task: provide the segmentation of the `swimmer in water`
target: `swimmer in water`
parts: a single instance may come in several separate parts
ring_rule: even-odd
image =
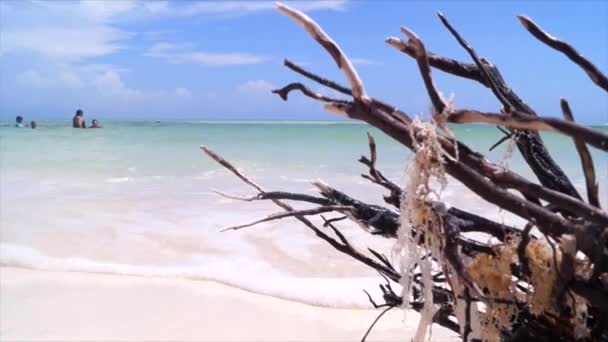
[[[92,125],[88,128],[102,128],[101,124],[100,126],[97,120],[95,119],[92,120]]]
[[[86,124],[85,121],[83,117],[84,113],[83,112],[80,108],[76,112],[75,116],[73,118],[73,122],[72,127],[75,128],[86,128]]]
[[[36,121],[31,121],[30,126],[33,130],[34,129],[38,126],[37,125]]]
[[[18,128],[22,128],[24,127],[23,122],[23,117],[21,116],[17,116],[16,118],[16,122],[15,127]]]

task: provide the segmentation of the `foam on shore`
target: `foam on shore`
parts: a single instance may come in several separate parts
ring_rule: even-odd
[[[245,290],[274,297],[312,305],[337,308],[371,308],[363,289],[380,298],[382,293],[378,290],[378,285],[385,280],[379,277],[359,277],[337,278],[305,277],[295,277],[273,271],[271,267],[260,262],[257,268],[241,269],[234,264],[226,260],[217,259],[215,263],[200,261],[204,266],[191,265],[187,266],[162,266],[134,265],[115,263],[106,263],[83,258],[58,258],[45,255],[31,248],[6,244],[0,244],[0,265],[4,267],[17,267],[38,270],[66,272],[82,272],[147,277],[176,278],[194,280],[206,280],[218,282]],[[399,292],[399,287],[395,283],[395,290]]]

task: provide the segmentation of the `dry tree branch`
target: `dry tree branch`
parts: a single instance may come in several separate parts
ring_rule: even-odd
[[[467,231],[475,231],[485,223],[477,219],[467,220],[476,215],[450,208],[441,212],[442,224],[440,253],[423,252],[427,259],[445,268],[443,284],[433,277],[432,294],[440,305],[462,305],[462,289],[456,294],[447,287],[446,279],[455,274],[466,291],[473,290],[475,298],[464,292],[467,313],[458,317],[458,322],[465,330],[465,339],[475,329],[472,301],[481,301],[488,305],[509,305],[520,311],[515,317],[516,325],[499,328],[502,337],[512,335],[522,339],[555,337],[561,334],[570,339],[577,336],[571,325],[552,310],[551,304],[547,302],[531,311],[524,302],[491,294],[481,294],[461,257],[464,253],[477,261],[496,258],[507,251],[507,266],[503,265],[512,286],[527,295],[537,292],[539,269],[551,264],[545,256],[547,249],[536,242],[531,243],[530,231],[533,225],[546,235],[553,252],[553,265],[548,272],[560,272],[559,282],[548,279],[551,290],[544,291],[547,297],[573,291],[589,304],[593,320],[585,326],[600,331],[593,336],[605,336],[607,332],[597,317],[604,317],[608,311],[608,298],[599,280],[608,270],[606,247],[608,213],[583,201],[571,182],[547,152],[536,130],[542,129],[557,131],[606,150],[606,135],[585,131],[586,128],[569,121],[530,117],[537,114],[508,88],[495,67],[478,55],[440,13],[440,19],[471,56],[476,65],[455,64],[427,53],[421,41],[410,30],[405,32],[410,39],[403,49],[416,58],[424,81],[436,111],[443,114],[446,106],[432,82],[430,68],[434,64],[478,80],[490,87],[509,115],[463,111],[452,120],[480,120],[506,127],[512,130],[527,129],[516,136],[518,147],[543,186],[531,182],[525,178],[493,163],[455,139],[438,136],[437,140],[444,151],[451,156],[459,155],[461,159],[447,158],[445,162],[446,171],[482,198],[529,221],[516,251],[506,226],[489,221],[485,230],[502,237],[503,245],[497,246],[490,243],[472,243],[460,235]],[[336,100],[308,91],[302,84],[292,84],[274,92],[286,100],[290,91],[297,90],[314,99],[326,103],[326,109],[369,123],[410,149],[418,145],[417,127],[405,113],[386,103],[367,97],[361,80],[346,56],[332,39],[311,19],[302,13],[278,3],[277,8],[292,18],[329,52],[349,81],[352,91],[303,69],[289,61],[285,63],[289,68],[317,82],[353,97],[353,101]],[[347,206],[354,209],[346,214],[352,220],[376,227],[383,221],[382,235],[392,238],[397,214],[382,207],[367,205],[323,184],[318,184],[322,196],[332,202],[321,206]],[[339,241],[323,233],[301,215],[292,214],[334,247],[397,281],[402,277],[381,253],[369,250],[379,262],[372,260],[353,249],[344,235],[323,217],[327,225],[333,229]],[[369,169],[368,179],[398,194],[403,191],[382,176],[375,166],[377,159],[374,142],[370,136],[370,159],[361,159]],[[427,284],[414,276],[412,307],[422,310],[422,293],[429,299]],[[577,252],[584,252],[583,260],[589,270],[571,272],[572,267],[577,267]],[[410,300],[391,296],[390,285],[387,289],[381,285],[386,302]],[[563,258],[558,270],[557,249],[551,241],[562,241],[565,246],[559,246]],[[274,197],[273,201],[288,211],[292,209]],[[527,247],[541,249],[537,255],[527,253]],[[520,256],[519,265],[512,265],[514,252]],[[444,319],[456,310],[449,308],[441,315]],[[534,288],[527,292],[522,283],[532,284]],[[518,190],[524,198],[509,190]],[[573,238],[563,240],[564,234]],[[529,331],[521,330],[526,325]]]
[[[538,26],[532,19],[524,15],[520,15],[518,18],[527,31],[539,40],[552,48],[561,52],[585,71],[590,79],[597,85],[606,91],[608,91],[608,78],[592,63],[573,48],[570,44],[551,35]]]
[[[316,234],[320,238],[328,243],[337,250],[348,255],[372,268],[385,275],[394,281],[398,281],[401,277],[395,270],[377,262],[355,250],[352,246],[343,244],[337,241],[319,229],[310,221],[306,217],[299,215],[293,216],[304,224]],[[261,187],[237,170],[234,166],[212,150],[202,145],[200,149],[210,157],[235,175],[244,182],[257,190],[261,193],[266,193]],[[272,199],[271,201],[287,211],[294,211],[293,207],[286,203],[278,199]]]
[[[587,147],[582,140],[580,135],[573,136],[574,143],[580,158],[585,179],[588,199],[589,204],[599,208],[600,206],[598,191],[598,184],[596,180],[594,163],[591,155]],[[564,118],[568,121],[574,123],[574,118],[569,105],[566,99],[561,99],[560,104]]]
[[[383,315],[392,309],[396,307],[394,306],[389,306],[381,312],[375,319],[370,326],[364,335],[361,340],[361,342],[365,342],[368,336],[369,335],[376,324],[380,319]]]
[[[604,222],[608,222],[608,215],[574,198],[549,189],[530,182],[526,179],[508,170],[491,163],[480,155],[473,153],[464,143],[458,142],[460,161],[449,161],[449,164],[455,163],[461,169],[461,161],[466,163],[470,167],[475,168],[460,172],[472,182],[477,183],[478,187],[472,189],[483,198],[497,205],[494,195],[489,196],[482,190],[474,190],[485,188],[496,190],[489,184],[479,184],[485,181],[482,177],[488,177],[498,184],[502,184],[518,190],[527,196],[538,197],[561,206],[570,211],[583,214],[587,217]],[[346,114],[353,118],[363,120],[380,129],[385,133],[412,149],[412,144],[408,122],[397,120],[394,116],[386,114],[374,106],[375,102],[372,102],[371,108],[364,108],[352,103],[336,105],[338,114]],[[555,232],[558,235],[567,230],[568,224],[559,217],[551,213],[542,214],[545,218],[538,222],[546,222],[550,225],[556,224],[562,228]],[[519,203],[512,206],[516,209],[514,213],[528,220],[531,218],[525,208],[526,204]],[[439,138],[448,152],[451,148],[451,143],[446,139]],[[546,209],[537,206],[534,211]],[[553,215],[554,219],[547,220],[548,215]],[[474,175],[480,171],[482,175]],[[451,169],[448,164],[448,173]]]
[[[330,205],[333,203],[329,200],[324,198],[303,194],[287,192],[280,191],[264,192],[258,194],[253,196],[239,196],[231,195],[212,189],[212,191],[221,196],[230,199],[244,201],[249,202],[259,200],[274,200],[272,199],[287,200],[302,201],[322,205]]]
[[[549,235],[558,236],[564,233],[573,233],[573,229],[582,235],[583,231],[570,224],[567,220],[535,203],[529,202],[495,185],[498,184],[512,188],[532,197],[538,197],[597,222],[604,224],[608,223],[608,214],[575,198],[533,183],[522,177],[506,169],[492,163],[480,155],[473,152],[464,144],[458,142],[460,160],[446,160],[446,171],[459,180],[481,197],[527,220],[536,220]],[[412,144],[409,126],[373,106],[365,107],[355,103],[340,104],[337,109],[353,118],[365,121],[381,130],[388,135],[411,149]],[[445,145],[444,149],[449,152],[452,145],[449,140],[439,137],[440,141]]]
[[[460,62],[446,57],[440,56],[431,52],[427,51],[427,55],[429,63],[432,67],[451,74],[461,77],[477,81],[487,87],[489,86],[486,80],[481,73],[479,68],[474,64]],[[416,49],[410,42],[404,42],[400,39],[396,37],[389,37],[384,41],[389,45],[413,58],[416,58]]]
[[[428,94],[435,111],[434,119],[437,115],[441,115],[445,111],[446,105],[442,97],[437,90],[433,82],[431,75],[431,71],[426,51],[423,43],[414,32],[407,28],[403,27],[400,30],[409,38],[408,45],[412,46],[419,69]]]
[[[309,89],[300,83],[292,83],[287,86],[283,88],[279,89],[272,90],[272,93],[279,95],[285,102],[288,98],[289,91],[290,92],[297,89],[307,96],[320,101],[328,103],[348,103],[344,100],[331,98],[315,92]]]
[[[256,225],[262,223],[281,219],[289,217],[300,216],[307,216],[318,215],[318,214],[336,211],[336,212],[353,211],[354,209],[353,207],[345,206],[339,206],[330,205],[326,206],[323,206],[311,209],[297,210],[276,213],[268,216],[264,218],[246,224],[228,227],[221,230],[222,232],[230,230],[238,230]]]
[[[483,123],[499,125],[510,128],[541,131],[555,132],[569,136],[603,150],[608,151],[608,134],[577,124],[570,120],[563,120],[551,117],[541,117],[529,115],[525,113],[518,112],[513,116],[502,114],[492,113],[488,113],[464,109],[466,110],[457,110],[450,113],[448,120],[453,123]],[[511,112],[507,114],[515,114],[515,112]]]
[[[503,105],[509,112],[513,106],[509,100],[503,94],[492,76],[484,63],[480,59],[475,51],[464,39],[458,32],[449,22],[445,16],[440,12],[437,13],[441,21],[448,30],[455,38],[458,42],[467,52],[473,60],[476,65],[484,78],[488,83],[489,87],[497,98]]]
[[[287,59],[284,60],[284,65],[288,68],[295,72],[300,74],[322,85],[344,94],[347,95],[352,96],[352,91],[345,87],[330,80],[328,80],[317,75],[311,73],[307,71],[300,66],[292,62]]]
[[[400,207],[400,201],[402,192],[401,188],[391,181],[386,178],[381,172],[376,169],[376,162],[377,158],[376,145],[375,141],[372,135],[368,131],[367,135],[370,152],[370,160],[363,156],[359,159],[359,162],[365,165],[369,168],[369,176],[365,175],[361,176],[385,188],[390,191],[390,196],[384,196],[384,201],[398,208]]]
[[[353,66],[351,62],[336,43],[328,36],[318,24],[305,14],[281,3],[276,2],[275,5],[276,9],[289,17],[301,26],[324,48],[325,48],[335,61],[339,69],[343,71],[351,87],[352,94],[355,99],[362,101],[368,101],[364,86],[356,70]]]
[[[430,54],[429,63],[434,67],[449,73],[476,81],[491,89],[493,93],[506,109],[515,111],[515,115],[520,112],[532,115],[537,115],[505,82],[496,66],[483,58],[479,58],[472,48],[449,23],[443,15],[439,13],[442,22],[456,38],[474,60],[475,64],[462,63],[445,57]],[[547,187],[560,191],[575,197],[581,198],[576,189],[560,167],[553,159],[545,147],[539,134],[535,131],[517,131],[516,142],[519,150],[542,184]],[[411,44],[404,43],[395,37],[387,39],[387,43],[410,56],[415,58]]]
[[[286,59],[284,61],[284,65],[291,70],[326,87],[347,95],[353,96],[351,90],[335,82],[322,77],[306,70],[302,67]],[[406,124],[411,122],[411,118],[404,112],[393,106],[375,98],[371,98],[372,103],[371,105],[379,108],[386,113],[390,114],[393,118]]]

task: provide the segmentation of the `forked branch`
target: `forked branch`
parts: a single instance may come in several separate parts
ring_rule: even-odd
[[[596,66],[583,56],[574,48],[568,43],[553,36],[546,32],[530,18],[524,15],[520,15],[518,18],[527,31],[531,33],[536,38],[552,48],[561,52],[585,71],[591,80],[600,87],[606,91],[608,91],[608,79]]]

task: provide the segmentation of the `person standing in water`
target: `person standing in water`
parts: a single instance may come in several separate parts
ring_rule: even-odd
[[[86,128],[86,124],[85,121],[83,117],[84,113],[83,112],[80,108],[76,112],[75,116],[73,118],[73,122],[72,127],[75,128]]]
[[[36,129],[37,125],[36,121],[31,121],[30,126],[32,129]]]
[[[91,126],[88,128],[102,128],[101,124],[100,126],[98,120],[94,119],[93,118]]]
[[[19,115],[19,116],[16,117],[16,122],[15,127],[18,128],[22,128],[24,127],[23,122],[23,117]]]

